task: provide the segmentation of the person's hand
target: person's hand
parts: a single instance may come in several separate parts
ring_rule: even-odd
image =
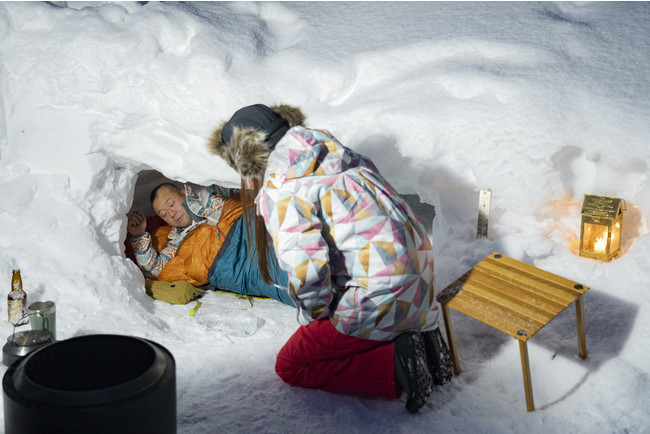
[[[144,235],[146,231],[146,227],[147,223],[145,214],[141,210],[134,211],[129,217],[127,224],[127,230],[131,235],[136,237]]]

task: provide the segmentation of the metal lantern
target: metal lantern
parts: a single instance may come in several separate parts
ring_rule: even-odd
[[[591,195],[585,195],[583,206],[581,211],[582,219],[580,237],[580,247],[579,252],[580,256],[597,259],[607,262],[614,257],[620,252],[622,227],[622,220],[624,208],[624,202],[622,199]]]

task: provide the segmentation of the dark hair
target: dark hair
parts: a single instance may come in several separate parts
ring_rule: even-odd
[[[150,195],[150,203],[153,208],[153,203],[154,201],[157,197],[159,190],[164,187],[169,189],[179,194],[181,194],[181,189],[177,186],[171,183],[167,182],[159,185],[153,189]]]
[[[268,260],[270,251],[273,247],[262,216],[257,215],[254,211],[255,199],[262,186],[262,180],[257,178],[251,178],[253,182],[253,189],[250,188],[244,178],[241,178],[241,187],[240,194],[247,235],[249,250],[249,255],[252,255],[253,241],[257,251],[257,257],[260,274],[265,283],[271,284],[275,283],[268,270]],[[252,240],[250,227],[253,227],[255,239]]]

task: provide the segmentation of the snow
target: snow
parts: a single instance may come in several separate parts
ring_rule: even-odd
[[[650,143],[650,4],[641,2],[513,3],[421,2],[131,3],[1,2],[0,7],[0,222],[0,273],[9,288],[11,269],[20,267],[29,300],[55,300],[59,339],[94,333],[126,334],[150,339],[170,349],[176,360],[179,432],[477,432],[650,433],[650,291],[649,179]],[[437,387],[428,404],[415,417],[407,413],[403,401],[358,398],[285,385],[274,373],[275,355],[298,326],[293,309],[272,300],[247,301],[219,293],[208,293],[196,317],[188,314],[195,304],[176,306],[153,300],[144,293],[143,276],[123,254],[127,211],[146,202],[147,187],[163,177],[184,183],[238,185],[237,175],[204,147],[211,130],[242,106],[261,102],[301,105],[310,126],[331,130],[343,143],[373,159],[392,184],[412,201],[429,229],[436,251],[436,290],[440,291],[494,250],[591,287],[584,297],[589,358],[579,359],[572,305],[528,342],[536,412],[526,412],[517,340],[461,314],[452,313],[462,372],[448,385]],[[581,206],[584,193],[625,199],[623,254],[607,263],[577,255]],[[476,239],[478,191],[492,190],[489,239]],[[4,320],[0,333],[8,337],[13,328]]]

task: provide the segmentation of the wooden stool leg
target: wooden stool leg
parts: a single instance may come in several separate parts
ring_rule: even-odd
[[[525,394],[527,411],[535,411],[534,403],[530,370],[527,346],[527,342],[525,341],[519,340],[519,343],[521,358]]]
[[[450,314],[449,307],[445,304],[441,304],[446,331],[448,340],[448,344],[450,349],[451,354],[454,368],[454,374],[458,376],[461,372],[457,352],[453,331]]]
[[[586,337],[586,333],[584,311],[584,307],[583,296],[579,295],[575,302],[576,308],[576,312],[577,332],[578,336],[579,356],[583,359],[587,358]]]

